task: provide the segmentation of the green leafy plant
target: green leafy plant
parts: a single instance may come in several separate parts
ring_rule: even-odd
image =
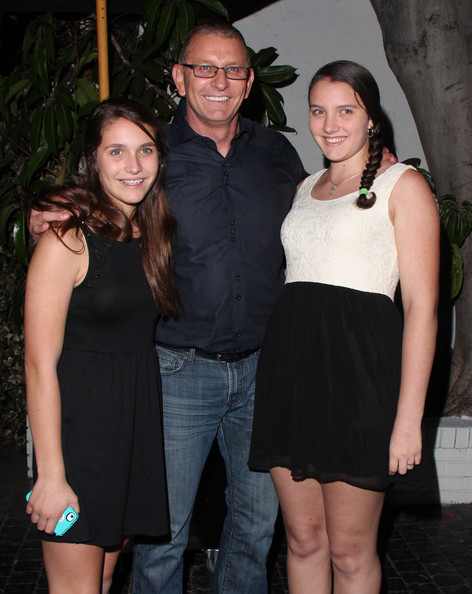
[[[9,75],[0,77],[0,240],[2,303],[0,344],[2,355],[0,404],[2,416],[8,423],[0,427],[0,439],[21,443],[22,432],[18,427],[7,433],[7,428],[19,422],[24,427],[24,395],[21,381],[22,355],[21,310],[28,257],[27,215],[31,201],[44,184],[61,183],[81,173],[81,154],[85,124],[88,116],[98,102],[98,63],[96,37],[96,18],[94,13],[74,21],[66,21],[49,12],[33,19],[27,28],[17,65]],[[178,98],[171,72],[187,32],[197,23],[192,4],[186,0],[150,0],[141,18],[127,14],[113,18],[109,24],[110,95],[132,97],[153,109],[164,123],[169,122],[177,106]],[[250,49],[251,62],[255,72],[254,92],[243,113],[275,129],[289,130],[281,96],[277,88],[290,83],[296,76],[294,66],[273,65],[278,56],[275,48],[269,47],[256,52]],[[219,18],[228,19],[227,9],[219,0],[194,0],[193,5],[201,5]]]
[[[451,300],[455,300],[459,294],[463,284],[464,267],[462,255],[460,249],[472,231],[472,203],[466,200],[461,203],[453,194],[446,194],[437,199],[441,222],[449,245],[450,273],[450,282],[451,284],[450,295]],[[405,164],[413,165],[425,178],[428,182],[434,194],[436,191],[436,184],[430,172],[420,167],[421,161],[419,158],[413,158],[404,161]]]

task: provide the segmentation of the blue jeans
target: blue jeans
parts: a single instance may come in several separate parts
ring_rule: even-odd
[[[163,544],[136,544],[134,549],[132,594],[182,594],[183,554],[187,546],[190,520],[201,475],[215,435],[225,464],[227,481],[225,499],[227,508],[213,582],[213,594],[263,594],[267,592],[266,560],[272,540],[278,504],[269,473],[250,471],[247,465],[252,426],[255,374],[258,357],[257,353],[235,363],[221,363],[195,356],[193,349],[188,355],[158,346],[158,351],[162,375],[165,451],[171,525],[171,541]]]

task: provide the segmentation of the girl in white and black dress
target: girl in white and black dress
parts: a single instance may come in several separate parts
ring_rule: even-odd
[[[370,72],[354,62],[337,61],[318,70],[309,88],[310,127],[313,137],[330,163],[328,168],[306,178],[280,231],[287,258],[287,279],[264,339],[257,374],[253,438],[249,463],[255,469],[269,469],[282,507],[288,542],[287,567],[291,594],[328,593],[377,594],[381,588],[381,569],[376,550],[378,526],[387,484],[396,473],[403,475],[421,462],[421,421],[435,347],[439,249],[439,219],[435,202],[425,178],[411,167],[382,160],[381,112],[378,88]],[[404,325],[392,300],[400,279],[404,314]]]

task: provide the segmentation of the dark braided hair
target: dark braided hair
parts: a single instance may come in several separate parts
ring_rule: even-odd
[[[315,84],[319,81],[327,78],[335,82],[345,82],[351,86],[359,103],[365,110],[368,116],[373,123],[373,127],[368,129],[369,139],[369,158],[361,177],[359,193],[356,203],[358,207],[365,209],[372,207],[376,200],[375,192],[370,191],[377,172],[382,162],[383,148],[381,129],[382,110],[380,104],[380,95],[376,81],[368,70],[355,62],[344,60],[340,60],[328,64],[319,69],[311,80],[309,87],[309,95]]]

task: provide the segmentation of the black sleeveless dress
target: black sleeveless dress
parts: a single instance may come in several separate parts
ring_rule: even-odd
[[[154,331],[158,313],[141,261],[139,240],[135,239],[128,243],[114,242],[110,245],[103,239],[84,228],[89,252],[89,269],[83,282],[73,290],[66,323],[64,345],[58,368],[62,407],[62,444],[67,480],[78,496],[80,505],[80,518],[63,537],[43,536],[49,541],[87,543],[105,547],[119,544],[125,536],[136,534],[151,536],[166,534],[169,530],[168,508],[163,449],[161,397],[159,365],[154,343]]]

